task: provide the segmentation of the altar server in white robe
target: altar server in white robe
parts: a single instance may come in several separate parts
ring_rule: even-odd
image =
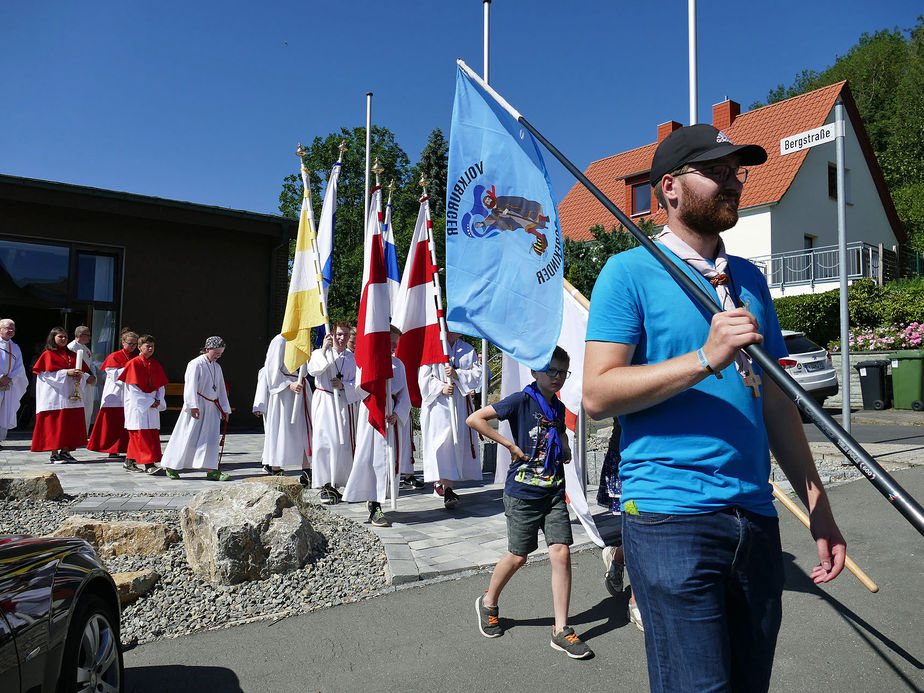
[[[313,351],[307,365],[308,373],[315,378],[315,391],[312,398],[311,417],[313,425],[313,462],[312,466],[313,488],[322,488],[321,499],[334,504],[343,497],[336,487],[345,485],[351,471],[355,438],[355,403],[359,401],[355,386],[356,368],[353,353],[346,349],[350,333],[350,324],[338,321],[333,327],[333,331],[325,336],[322,347]],[[336,419],[339,418],[343,433],[343,444],[339,442]],[[335,389],[339,392],[339,407],[333,393]]]
[[[418,369],[418,381],[422,400],[420,416],[424,481],[434,483],[434,495],[443,498],[446,509],[455,507],[459,500],[453,489],[454,481],[482,479],[478,442],[475,432],[465,424],[466,417],[475,410],[470,395],[480,387],[482,368],[477,352],[456,333],[450,331],[447,335],[449,343],[449,364],[426,364]],[[455,408],[456,415],[458,446],[454,444],[450,406]]]
[[[0,444],[6,439],[8,430],[16,427],[17,417],[20,401],[28,386],[28,380],[20,348],[12,339],[15,335],[15,323],[11,318],[0,319]]]
[[[369,423],[369,411],[365,405],[366,392],[357,385],[357,394],[363,400],[358,406],[358,417],[356,443],[351,474],[343,494],[343,500],[350,502],[366,501],[370,524],[377,526],[390,526],[381,508],[381,503],[385,502],[388,492],[389,474],[395,476],[395,468],[389,469],[389,459],[388,440]],[[392,355],[393,376],[391,380],[392,413],[386,417],[386,423],[390,432],[393,464],[397,464],[401,457],[403,443],[400,433],[401,426],[409,427],[411,404],[403,362]],[[401,332],[392,326],[391,339],[393,353]]]
[[[289,372],[284,363],[286,340],[282,335],[278,335],[270,342],[265,359],[264,374],[268,391],[267,407],[264,419],[265,432],[264,465],[270,466],[272,472],[279,472],[284,468],[302,469],[301,481],[303,486],[310,486],[312,453],[311,436],[311,413],[312,395],[307,382],[299,383],[297,373]],[[293,424],[293,408],[295,413]]]
[[[205,469],[207,480],[226,481],[231,477],[218,469],[221,422],[226,421],[231,411],[222,370],[217,362],[225,350],[226,344],[218,335],[207,338],[202,354],[188,363],[184,378],[184,403],[173,432],[164,451],[161,465],[171,479],[180,479],[179,470],[190,469]]]

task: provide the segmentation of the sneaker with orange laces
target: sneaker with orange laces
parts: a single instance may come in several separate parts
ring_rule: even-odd
[[[491,638],[495,638],[503,635],[503,629],[500,625],[498,615],[499,611],[498,606],[488,607],[483,604],[483,594],[476,599],[476,611],[478,616],[479,630],[486,637]]]
[[[591,657],[593,654],[592,650],[576,635],[570,626],[566,626],[558,633],[553,632],[550,644],[552,648],[566,653],[570,658],[581,659]]]

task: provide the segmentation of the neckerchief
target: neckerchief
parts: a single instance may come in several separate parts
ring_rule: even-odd
[[[533,382],[523,389],[538,405],[543,416],[550,424],[547,436],[548,444],[543,469],[546,474],[550,473],[560,461],[562,457],[562,447],[560,435],[555,425],[556,419],[555,411],[539,390],[537,383]]]
[[[730,276],[728,270],[728,259],[723,240],[719,238],[715,263],[711,264],[669,229],[665,227],[655,238],[689,266],[701,274],[715,289],[721,309],[728,311],[736,307],[736,299],[729,290]],[[760,396],[758,386],[762,380],[754,371],[751,358],[743,351],[739,350],[736,356],[735,363],[736,370],[743,379],[745,386],[751,388],[755,398]]]

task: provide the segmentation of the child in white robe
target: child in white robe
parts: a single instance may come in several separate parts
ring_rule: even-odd
[[[356,417],[354,405],[358,400],[355,384],[356,370],[354,355],[346,347],[350,332],[350,325],[344,322],[339,322],[332,326],[333,331],[325,336],[322,347],[313,351],[307,365],[307,371],[315,380],[315,391],[312,398],[311,417],[313,425],[313,474],[312,487],[321,489],[321,500],[330,503],[338,503],[342,496],[336,487],[346,485],[351,470],[355,439],[355,427]],[[338,434],[337,418],[344,438],[341,444]],[[335,400],[335,389],[338,394]]]
[[[418,379],[422,400],[420,416],[424,481],[434,483],[434,495],[443,498],[445,507],[451,510],[458,502],[458,497],[453,490],[454,481],[482,479],[478,440],[475,432],[465,425],[465,420],[475,409],[470,395],[480,388],[482,368],[477,352],[455,332],[448,332],[449,363],[424,365],[418,370]],[[456,435],[458,446],[454,443],[451,408],[456,410]]]
[[[231,477],[219,469],[219,447],[221,422],[226,422],[231,411],[222,370],[217,362],[225,350],[226,344],[218,335],[207,338],[202,354],[188,363],[184,378],[184,404],[173,432],[164,451],[161,465],[171,479],[180,479],[179,470],[188,469],[205,469],[207,480],[226,481]]]
[[[357,386],[357,393],[364,399],[359,406],[356,443],[352,470],[343,495],[343,500],[349,502],[367,501],[367,509],[369,513],[369,522],[375,526],[386,527],[391,525],[381,508],[389,491],[389,475],[396,478],[397,472],[394,466],[389,469],[389,458],[396,467],[401,455],[401,437],[399,431],[402,426],[409,426],[411,403],[407,389],[404,363],[392,355],[393,376],[391,380],[392,413],[386,416],[388,440],[369,423],[369,411],[365,405],[366,392]],[[391,331],[392,353],[396,346],[401,332],[392,326]]]
[[[286,339],[278,334],[271,342],[267,351],[264,368],[264,375],[268,394],[266,414],[264,418],[265,440],[263,464],[270,466],[270,473],[281,474],[284,467],[301,469],[300,483],[308,488],[311,484],[311,465],[312,455],[311,434],[312,430],[311,411],[312,396],[310,388],[306,382],[299,383],[297,374],[289,371],[285,364]],[[295,413],[293,422],[293,408]]]

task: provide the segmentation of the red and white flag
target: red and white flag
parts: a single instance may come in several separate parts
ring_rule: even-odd
[[[431,261],[432,225],[429,216],[429,202],[427,197],[423,197],[396,301],[393,307],[392,324],[403,332],[394,354],[403,362],[408,375],[407,384],[412,406],[421,407],[421,396],[416,375],[422,365],[448,362],[441,346],[436,296],[437,287],[434,279],[437,269]]]
[[[604,543],[595,524],[582,488],[581,477],[586,460],[577,458],[574,436],[577,414],[581,408],[584,347],[588,315],[588,311],[579,300],[564,289],[562,327],[557,344],[569,353],[571,374],[558,394],[566,409],[565,418],[573,458],[572,463],[564,465],[566,494],[569,503],[593,542],[602,547]],[[502,398],[521,390],[533,381],[530,370],[505,354],[503,358],[501,394]],[[495,482],[504,483],[510,463],[509,451],[498,445]],[[508,422],[502,420],[499,424],[499,432],[509,439],[514,439]]]
[[[386,433],[385,423],[387,383],[392,377],[390,330],[390,303],[385,264],[381,228],[381,188],[377,186],[373,189],[365,235],[363,285],[358,318],[355,357],[358,374],[357,381],[360,387],[369,394],[364,402],[368,411],[369,423],[385,437]]]

